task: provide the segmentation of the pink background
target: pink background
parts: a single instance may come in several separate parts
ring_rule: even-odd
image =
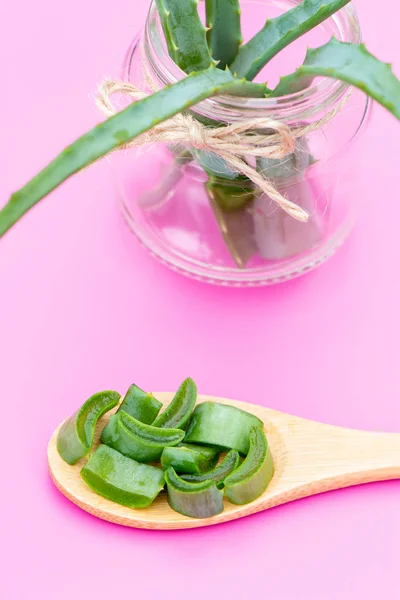
[[[94,519],[65,500],[52,485],[46,469],[46,443],[56,425],[92,392],[109,387],[123,391],[134,380],[151,390],[172,390],[189,374],[196,379],[201,392],[246,400],[336,425],[400,432],[399,247],[398,147],[400,127],[385,111],[377,107],[365,143],[364,179],[355,182],[355,192],[364,198],[365,209],[349,242],[334,258],[313,274],[278,287],[249,290],[219,289],[193,282],[168,271],[148,255],[128,231],[117,207],[106,163],[99,164],[71,180],[27,216],[0,243],[0,359],[2,404],[1,531],[2,597],[6,599],[147,598],[248,598],[261,595],[275,600],[341,600],[397,597],[400,538],[400,482],[373,484],[300,501],[230,524],[186,532],[151,532],[130,530]],[[126,48],[145,17],[148,2],[119,0],[113,4],[91,0],[71,0],[66,3],[38,0],[33,3],[8,2],[2,21],[2,55],[1,203],[71,140],[99,120],[89,95],[103,75],[117,75]],[[394,0],[376,2],[356,2],[369,48],[385,60],[399,58],[398,3]]]

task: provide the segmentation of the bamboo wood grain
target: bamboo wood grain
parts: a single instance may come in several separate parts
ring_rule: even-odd
[[[247,410],[262,419],[265,424],[265,431],[273,454],[276,472],[265,493],[249,505],[237,506],[225,501],[225,509],[221,514],[205,519],[193,519],[174,512],[168,505],[166,492],[162,492],[153,504],[147,509],[133,509],[121,506],[98,495],[88,488],[80,476],[80,470],[87,460],[83,459],[72,467],[61,459],[56,449],[56,437],[61,424],[52,435],[48,448],[48,463],[52,479],[59,490],[69,499],[84,510],[102,519],[131,527],[153,529],[179,529],[200,527],[240,518],[293,500],[339,488],[375,481],[400,478],[400,434],[366,432],[333,426],[311,421],[255,405],[226,399],[201,395],[197,402],[212,400]],[[113,410],[98,422],[95,438],[95,448],[98,444],[101,431]],[[172,392],[155,394],[164,404],[168,404],[173,396]]]

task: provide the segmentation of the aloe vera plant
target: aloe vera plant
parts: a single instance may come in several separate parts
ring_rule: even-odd
[[[250,97],[275,97],[289,94],[309,86],[315,76],[336,78],[360,89],[400,119],[400,83],[387,64],[381,62],[369,53],[363,45],[345,43],[333,38],[328,44],[309,51],[303,64],[291,75],[283,77],[277,87],[271,91],[265,85],[250,82],[274,56],[289,44],[324,21],[347,4],[350,0],[304,0],[291,10],[267,22],[254,37],[242,46],[239,0],[206,0],[206,24],[199,16],[196,0],[155,0],[168,52],[177,65],[186,73],[186,77],[141,100],[135,102],[119,113],[100,124],[74,142],[20,190],[13,194],[0,213],[0,237],[4,234],[19,218],[66,179],[108,153],[132,140],[161,122],[181,112],[187,112],[194,105],[207,98],[220,94],[233,94]],[[210,177],[205,187],[215,206],[218,219],[222,219],[221,211],[233,212],[252,202],[257,192],[249,179],[231,170],[218,155],[204,157],[201,152],[192,151],[190,160],[198,160]],[[274,178],[274,174],[280,170],[280,164],[258,160],[256,168],[267,177]],[[232,196],[229,185],[224,185],[223,179],[243,181],[243,202]],[[313,162],[311,156],[304,168]],[[288,159],[285,168],[294,162]],[[215,127],[225,125],[216,121]]]

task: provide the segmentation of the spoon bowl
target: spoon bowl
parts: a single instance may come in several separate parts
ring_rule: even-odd
[[[262,420],[274,460],[275,473],[266,491],[257,499],[246,505],[235,505],[224,499],[224,512],[210,518],[196,519],[176,513],[169,506],[166,493],[162,492],[150,507],[143,509],[131,509],[104,498],[88,488],[80,476],[80,471],[88,459],[82,459],[72,466],[67,464],[58,454],[56,442],[61,423],[54,432],[48,444],[48,461],[51,477],[57,488],[70,500],[84,510],[102,519],[130,527],[150,529],[180,529],[200,527],[237,519],[297,499],[331,490],[369,482],[400,478],[400,434],[359,431],[315,422],[256,405],[222,398],[200,395],[197,402],[213,401],[234,406],[252,413]],[[116,408],[102,417],[97,424],[95,435],[94,448],[99,445],[101,432]],[[163,392],[154,395],[165,405],[169,404],[175,394]]]

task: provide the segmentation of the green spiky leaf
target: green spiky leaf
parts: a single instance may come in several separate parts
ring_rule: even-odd
[[[308,50],[304,64],[291,75],[283,77],[277,87],[273,92],[271,96],[280,96],[288,94],[310,84],[315,76],[324,76],[334,78],[345,82],[362,90],[400,119],[400,82],[393,73],[390,65],[380,61],[367,51],[364,44],[353,44],[341,42],[333,37],[328,43],[318,48]]]
[[[154,94],[132,104],[124,110],[97,126],[74,142],[62,152],[47,166],[21,189],[12,195],[8,202],[0,212],[0,237],[25,213],[66,179],[111,151],[150,129],[155,125],[181,112],[207,98],[219,94],[246,94],[247,85],[254,85],[234,77],[229,70],[223,71],[211,67],[201,72],[195,73],[176,83]]]
[[[156,0],[156,2],[162,25],[169,53],[171,57],[180,68],[187,73],[204,70],[210,66],[213,62],[207,42],[206,35],[206,29],[199,17],[197,6],[197,0]]]
[[[231,65],[231,70],[240,77],[245,77],[249,80],[253,79],[268,62],[285,47],[321,23],[347,4],[351,0],[303,0],[299,5],[275,18],[269,19],[261,30],[247,43],[241,47],[236,58]]]
[[[241,32],[239,0],[206,0],[206,22],[208,29],[207,34],[207,38],[213,59],[218,61],[217,67],[223,69],[227,66],[235,59],[242,40]]]

